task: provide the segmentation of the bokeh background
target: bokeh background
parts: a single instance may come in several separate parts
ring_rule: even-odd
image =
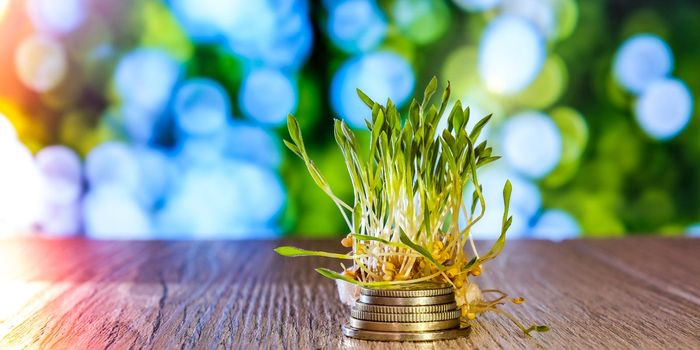
[[[80,235],[108,239],[156,239],[267,238],[285,235],[338,236],[348,232],[334,206],[312,183],[302,164],[282,148],[287,112],[298,116],[312,157],[341,197],[351,197],[351,188],[332,135],[332,118],[343,118],[363,136],[363,119],[369,115],[353,92],[357,86],[376,100],[390,98],[404,108],[434,75],[452,82],[453,95],[472,107],[472,115],[495,114],[487,133],[502,160],[485,168],[482,177],[488,202],[487,217],[475,228],[477,237],[490,238],[499,232],[500,192],[506,177],[513,182],[511,237],[569,238],[579,236],[617,236],[633,234],[694,235],[700,231],[700,125],[697,102],[700,91],[700,4],[694,1],[512,0],[329,0],[318,2],[287,0],[0,0],[0,235]]]

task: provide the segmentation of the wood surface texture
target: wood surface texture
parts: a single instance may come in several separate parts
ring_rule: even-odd
[[[483,275],[476,279],[482,288],[495,287],[527,299],[523,305],[506,307],[527,324],[535,321],[549,325],[551,332],[526,337],[506,319],[496,314],[488,314],[472,322],[473,330],[468,338],[430,343],[388,343],[360,341],[342,337],[340,326],[349,315],[349,310],[339,302],[334,282],[323,278],[312,270],[319,266],[337,268],[337,262],[314,258],[282,258],[271,250],[280,244],[292,244],[309,249],[342,250],[338,241],[159,242],[97,242],[79,239],[57,240],[0,240],[0,349],[48,348],[55,349],[151,348],[162,349],[255,349],[259,348],[318,349],[346,348],[353,349],[542,348],[565,349],[700,349],[700,239],[625,238],[617,240],[579,240],[556,243],[543,241],[510,241],[499,258],[486,265]],[[478,242],[481,249],[488,249],[488,242]]]

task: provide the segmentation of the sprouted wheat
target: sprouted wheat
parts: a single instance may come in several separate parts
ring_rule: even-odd
[[[307,154],[299,125],[293,116],[289,115],[288,124],[291,141],[285,141],[285,145],[303,160],[313,180],[336,204],[351,232],[341,240],[341,245],[353,249],[346,254],[311,251],[288,246],[276,248],[277,253],[287,256],[318,256],[352,261],[352,265],[339,272],[323,268],[315,269],[323,276],[361,286],[377,288],[428,281],[451,284],[455,289],[456,300],[464,323],[489,310],[504,315],[526,333],[548,331],[546,326],[535,325],[526,328],[515,317],[498,307],[507,303],[523,304],[524,298],[509,299],[504,292],[497,290],[481,290],[470,279],[481,274],[483,265],[497,256],[503,248],[507,231],[513,219],[508,213],[512,185],[507,180],[503,190],[504,210],[500,235],[491,249],[483,255],[478,254],[470,229],[485,216],[486,203],[477,177],[479,168],[498,159],[486,142],[475,143],[491,116],[487,116],[477,122],[470,132],[465,129],[470,117],[469,106],[463,109],[460,100],[446,113],[450,92],[449,81],[438,107],[429,103],[437,87],[437,79],[433,78],[426,89],[420,105],[414,98],[404,121],[390,99],[385,105],[380,105],[358,89],[359,98],[371,109],[372,118],[366,124],[370,134],[369,154],[361,154],[354,132],[342,120],[335,120],[334,135],[343,155],[353,188],[354,202],[350,205],[337,197]],[[447,129],[437,130],[438,122],[447,115]],[[460,230],[459,219],[462,214],[467,224]],[[473,188],[471,196],[464,193],[467,187]],[[484,295],[495,295],[489,299]]]

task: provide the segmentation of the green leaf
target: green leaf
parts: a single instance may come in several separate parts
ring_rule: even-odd
[[[347,259],[351,260],[355,258],[351,255],[342,254],[325,252],[321,251],[312,251],[290,246],[282,246],[274,249],[274,251],[283,256],[290,257],[311,256],[315,256],[331,258],[343,259]]]
[[[375,118],[371,127],[372,134],[375,139],[383,129],[385,120],[385,116],[383,111],[379,110],[377,113]]]
[[[366,105],[371,109],[373,109],[373,108],[376,103],[368,96],[362,91],[358,88],[359,89],[356,89],[357,94],[359,97],[364,103]]]
[[[393,133],[394,132],[400,130],[402,126],[401,123],[401,118],[395,106],[391,104],[391,106],[387,105],[386,112],[387,110],[387,120],[389,127]],[[411,100],[415,102],[415,99]]]
[[[353,211],[353,230],[355,233],[360,232],[360,229],[362,217],[362,207],[360,202],[357,202]]]
[[[408,119],[410,123],[410,125],[419,126],[420,124],[420,107],[417,103],[415,99],[414,99],[411,104],[409,108],[409,117]]]
[[[423,256],[436,266],[443,270],[444,266],[437,262],[427,250],[421,246],[416,244],[412,242],[410,238],[401,229],[400,237],[400,241],[410,248],[419,254]]]
[[[292,114],[288,114],[288,129],[290,136],[294,142],[299,148],[300,150],[304,151],[303,143],[303,139],[301,134],[301,130],[299,126],[297,121]]]
[[[487,141],[483,141],[476,147],[474,151],[476,156],[481,156],[485,149],[487,144]]]
[[[424,96],[421,105],[424,108],[426,108],[429,101],[437,89],[437,79],[434,75],[431,80],[427,86],[424,92]]]
[[[448,118],[448,129],[446,129],[450,131],[457,130],[458,134],[459,132],[459,124],[458,119],[459,121],[462,117],[461,118],[462,112],[462,106],[461,101],[458,100],[453,107]]]
[[[314,270],[326,278],[333,279],[341,280],[354,284],[359,284],[358,281],[334,271],[326,268],[317,268]]]
[[[476,140],[480,134],[483,128],[489,121],[492,117],[492,114],[489,114],[478,122],[477,123],[472,130],[469,136],[471,140]]]
[[[471,269],[471,267],[475,265],[478,260],[475,255],[469,262],[463,266],[462,270],[467,270]]]
[[[524,331],[525,334],[530,335],[531,332],[537,332],[544,333],[542,332],[547,332],[551,329],[548,326],[544,325],[533,325]]]
[[[445,130],[443,130],[442,137],[442,141],[443,139],[446,143],[449,150],[456,150],[456,141],[453,136],[449,131]]]
[[[472,201],[470,211],[471,215],[473,216],[477,205],[479,200],[478,192],[475,190],[474,189],[472,196]],[[483,194],[483,189],[480,185],[480,190]]]
[[[468,105],[463,111],[463,117],[465,125],[467,124],[470,119],[470,108]]]
[[[481,158],[477,161],[476,165],[479,167],[488,164],[501,158],[500,156],[495,156],[493,157],[487,157]]]
[[[506,233],[508,229],[512,223],[512,217],[509,217],[509,207],[512,189],[512,186],[509,180],[507,180],[504,186],[503,194],[504,202],[504,212],[502,222],[502,228],[501,233],[498,238],[488,253],[481,257],[480,263],[483,263],[492,259],[499,255],[505,245]]]
[[[313,162],[314,161],[309,160],[306,164],[310,175],[314,181],[317,185],[319,187],[325,191],[326,191],[327,185],[326,181],[318,170]]]
[[[444,92],[443,93],[441,104],[437,114],[438,119],[443,114],[447,106],[449,100],[451,89],[450,81],[448,81]],[[430,121],[433,122],[435,121]]]
[[[283,140],[283,142],[288,149],[289,149],[295,154],[301,158],[303,158],[303,157],[299,148],[294,144],[286,140]]]
[[[504,204],[504,213],[503,217],[504,223],[508,215],[509,206],[512,190],[512,186],[511,181],[507,180],[504,186],[503,192]]]

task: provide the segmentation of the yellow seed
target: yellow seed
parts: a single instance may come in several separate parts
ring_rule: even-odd
[[[516,297],[518,298],[514,298],[510,300],[515,304],[520,304],[524,303],[525,299],[526,298],[520,297]]]
[[[460,288],[462,287],[464,283],[463,279],[458,279],[460,278],[456,279],[453,282],[456,288]]]
[[[345,247],[352,247],[353,243],[352,237],[349,235],[347,236],[341,240],[341,245]]]
[[[467,305],[466,305],[462,307],[461,312],[461,316],[463,317],[467,317],[468,313],[469,313],[469,309]]]
[[[396,268],[394,264],[390,262],[385,262],[383,266],[382,265],[382,270],[385,274],[389,274],[394,275],[396,271]]]
[[[408,279],[408,276],[404,274],[397,274],[394,279],[399,281]]]
[[[443,249],[444,248],[444,244],[440,241],[435,241],[433,244],[433,251],[438,250],[438,251]]]
[[[449,277],[453,277],[457,275],[459,273],[459,269],[455,266],[454,266],[447,270],[447,273]]]
[[[476,318],[476,314],[471,312],[467,313],[467,318],[470,320],[472,320]]]
[[[354,279],[356,279],[356,275],[355,272],[350,269],[348,269],[344,271],[343,274],[344,275],[347,277]]]
[[[384,281],[389,281],[393,280],[393,274],[391,274],[385,273],[382,278],[383,278]]]
[[[470,274],[474,276],[478,276],[480,275],[482,271],[481,270],[481,265],[477,265],[477,266],[473,268],[470,272]]]

